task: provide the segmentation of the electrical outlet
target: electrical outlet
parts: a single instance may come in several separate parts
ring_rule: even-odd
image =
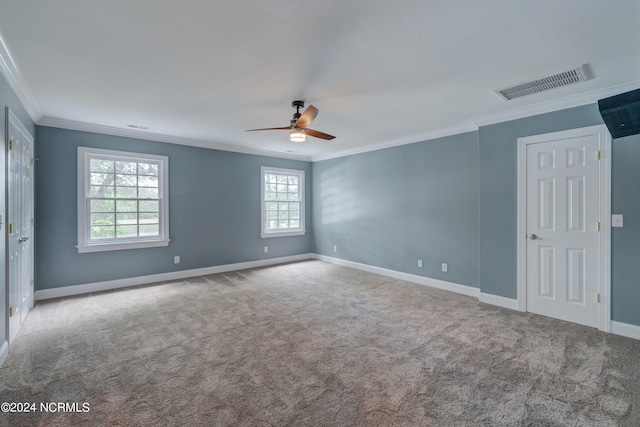
[[[264,253],[268,253],[269,251],[269,250],[268,246],[264,246]]]
[[[442,262],[441,267],[442,272],[448,272],[448,265],[447,263],[443,263]]]
[[[334,245],[333,247],[333,251],[336,252],[337,252],[337,245]]]
[[[422,259],[418,259],[418,268],[423,268],[423,261]]]
[[[174,256],[174,264],[179,264],[180,262],[180,256]]]

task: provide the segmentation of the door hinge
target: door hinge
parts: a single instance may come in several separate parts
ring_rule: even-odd
[[[12,139],[10,139],[9,150],[12,150]]]
[[[13,317],[13,307],[10,306],[9,309],[9,317]]]
[[[33,226],[34,226],[34,220],[32,217],[30,220],[30,225]]]
[[[33,166],[34,164],[34,159],[35,161],[34,157],[31,157],[30,160],[30,166]]]
[[[599,221],[596,224],[596,231],[601,231],[601,225]]]
[[[12,223],[10,223],[9,228],[9,233],[12,234],[13,234],[13,230]]]
[[[34,286],[34,280],[32,277],[30,280],[30,285],[33,286]]]
[[[600,303],[601,301],[601,295],[600,293],[596,293],[595,296],[595,301],[596,303]]]
[[[600,160],[601,158],[601,151],[599,150],[595,152],[595,160]]]

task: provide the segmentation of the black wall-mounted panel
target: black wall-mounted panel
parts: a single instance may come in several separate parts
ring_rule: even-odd
[[[640,134],[640,89],[635,90],[600,100],[598,102],[600,112],[609,131],[614,139],[636,134]]]

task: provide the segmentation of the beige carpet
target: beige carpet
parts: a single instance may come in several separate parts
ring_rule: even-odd
[[[475,299],[317,261],[308,261],[38,303],[26,320],[5,362],[10,367],[0,370],[0,402],[66,403],[77,412],[37,412],[25,414],[0,413],[0,425],[181,426],[472,426],[484,425],[633,426],[640,425],[640,342],[564,322],[478,303]]]

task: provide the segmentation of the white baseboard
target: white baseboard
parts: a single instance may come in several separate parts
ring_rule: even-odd
[[[479,297],[480,302],[502,307],[513,310],[518,310],[518,303],[517,299],[508,298],[492,294],[484,293],[480,292]]]
[[[314,258],[325,262],[348,267],[410,282],[453,292],[477,298],[481,294],[479,289],[471,286],[458,284],[397,271],[341,259],[317,254],[314,254]]]
[[[616,321],[611,321],[611,333],[635,339],[640,340],[640,326],[625,323]]]
[[[178,280],[192,277],[260,267],[315,258],[312,253],[289,256],[245,262],[187,270],[164,273],[100,282],[67,286],[49,289],[39,290],[35,292],[35,297],[36,301],[54,298],[64,297],[121,288],[165,281]]]
[[[4,342],[0,348],[0,366],[3,365],[8,355],[8,341],[4,341]]]

